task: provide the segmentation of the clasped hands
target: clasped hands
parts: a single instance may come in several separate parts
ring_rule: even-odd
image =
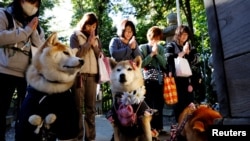
[[[34,17],[28,24],[27,26],[28,26],[34,31],[37,27],[39,21],[38,17]]]
[[[190,52],[189,42],[188,43],[187,41],[183,47],[183,51],[178,54],[179,57],[183,57],[185,54],[189,54]]]
[[[155,41],[151,43],[152,47],[152,51],[150,55],[152,56],[150,57],[152,57],[158,54],[158,48],[157,44],[159,44]]]
[[[96,40],[95,31],[94,30],[90,32],[90,36],[88,38],[88,42],[92,47],[96,47]]]

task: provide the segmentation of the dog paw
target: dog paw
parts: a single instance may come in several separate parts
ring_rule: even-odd
[[[144,113],[144,115],[147,114],[148,115],[152,115],[157,113],[159,111],[156,109],[146,109]]]
[[[153,138],[157,138],[159,135],[158,131],[156,129],[152,129],[151,131],[152,135]]]

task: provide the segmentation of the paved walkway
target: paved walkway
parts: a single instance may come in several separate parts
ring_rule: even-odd
[[[97,115],[96,118],[96,141],[110,141],[111,137],[112,137],[113,131],[111,124],[107,121],[104,115]],[[14,133],[15,135],[14,126],[14,122],[8,130],[6,134],[6,141],[14,141]],[[169,135],[163,135],[159,137],[161,141],[167,141],[165,140],[169,138]],[[164,128],[165,131],[169,132],[169,125],[165,125]]]

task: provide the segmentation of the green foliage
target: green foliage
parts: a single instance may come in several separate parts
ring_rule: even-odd
[[[78,0],[72,0],[74,14],[72,18],[71,26],[74,27],[86,12],[93,12],[97,15],[99,22],[99,26],[98,33],[102,44],[102,48],[106,56],[109,56],[109,51],[108,49],[109,43],[111,39],[115,35],[116,31],[112,26],[112,20],[108,15],[108,11],[109,1],[107,0],[84,0],[86,1]],[[110,87],[108,83],[105,83],[101,85],[102,92],[103,94],[103,98],[106,99],[110,100],[111,92]],[[107,107],[107,104],[103,110],[107,110],[111,107]]]
[[[49,29],[51,25],[48,24],[51,19],[56,17],[53,16],[45,18],[45,11],[46,9],[50,9],[51,10],[55,5],[59,4],[59,0],[42,0],[42,4],[40,10],[40,12],[39,23],[44,30],[45,34],[45,38],[46,38],[52,33],[49,30]]]
[[[127,5],[125,9],[121,3],[112,3],[109,1],[102,1],[100,5],[99,0],[92,0],[94,1],[87,0],[83,2],[80,0],[72,0],[74,4],[74,17],[71,24],[74,24],[80,19],[84,12],[90,11],[96,12],[101,22],[100,27],[100,35],[105,53],[108,54],[108,45],[110,40],[115,34],[115,28],[111,27],[112,23],[111,19],[107,16],[109,12],[117,13],[121,12],[125,15],[134,15],[137,21],[136,24],[137,38],[138,44],[142,44],[147,42],[146,34],[148,29],[152,26],[156,25],[162,28],[168,27],[166,18],[168,14],[172,12],[176,12],[176,1],[170,0],[163,1],[161,0],[147,0],[139,2],[136,0],[128,0],[132,6],[130,9],[134,8],[136,10],[128,10]],[[211,51],[209,44],[209,39],[207,26],[207,22],[204,5],[202,0],[180,0],[181,18],[183,24],[187,23],[193,31],[192,45],[196,47],[197,50],[200,55],[200,62],[197,67],[201,76],[202,81],[199,81],[204,84],[200,87],[207,87],[209,79],[205,78],[210,75],[207,66],[207,60],[210,55]],[[203,88],[206,92],[207,92],[207,88]]]
[[[13,1],[11,0],[4,0],[0,1],[0,7],[5,7]]]
[[[209,39],[207,26],[207,22],[204,5],[202,0],[180,0],[181,18],[182,23],[184,24],[188,23],[189,26],[193,31],[192,45],[195,47],[200,55],[200,62],[197,66],[198,74],[200,73],[200,75],[196,75],[201,77],[202,81],[198,81],[203,84],[198,88],[202,88],[196,93],[203,92],[207,94],[205,95],[209,95],[208,87],[210,84],[210,80],[206,78],[211,75],[207,66],[208,58],[211,54],[211,50],[209,44]],[[146,35],[147,29],[154,25],[160,26],[163,30],[167,26],[166,18],[168,14],[172,12],[176,12],[176,5],[175,1],[171,0],[162,1],[160,0],[146,0],[139,3],[135,0],[129,0],[130,2],[136,10],[135,14],[138,22],[137,27],[137,39],[139,44],[147,42]],[[209,99],[211,97],[206,97]]]
[[[101,84],[101,89],[103,94],[102,103],[102,109],[105,114],[111,107],[113,102],[112,100],[112,96],[110,87],[110,83],[106,82],[108,83]]]
[[[115,14],[121,12],[125,15],[132,15],[136,17],[136,24],[137,38],[138,44],[142,44],[147,42],[146,34],[148,29],[152,26],[156,25],[162,28],[162,29],[168,26],[166,18],[168,14],[172,12],[176,12],[176,0],[146,0],[138,2],[137,0],[127,0],[131,4],[130,8],[127,4],[125,9],[124,5],[119,3],[113,3],[109,0],[70,0],[73,5],[73,13],[71,24],[72,27],[75,27],[77,23],[82,17],[84,13],[89,12],[95,12],[98,17],[99,21],[99,28],[98,33],[100,37],[102,44],[104,53],[109,57],[109,52],[108,48],[111,38],[116,35],[116,28],[114,28],[112,19],[108,16],[111,12]],[[193,30],[193,35],[192,44],[197,50],[200,55],[200,62],[198,67],[200,71],[202,78],[202,82],[208,96],[210,95],[209,88],[210,81],[209,77],[211,74],[210,68],[207,65],[208,59],[211,53],[210,45],[210,41],[208,33],[207,22],[203,0],[180,0],[181,17],[182,23],[190,26]],[[47,38],[50,33],[49,29],[50,25],[47,23],[53,18],[57,18],[54,16],[45,18],[44,13],[46,9],[52,9],[53,7],[61,2],[61,0],[42,0],[41,15],[39,18],[40,20],[40,24],[44,29]],[[101,85],[104,92],[104,96],[110,94],[109,84],[106,83]],[[5,6],[13,0],[3,0],[0,2],[0,6]],[[66,42],[67,37],[60,37],[62,41]]]
[[[74,27],[86,12],[95,12],[99,20],[99,34],[102,45],[103,50],[107,57],[108,55],[109,57],[108,45],[109,47],[109,42],[113,36],[114,36],[116,31],[113,30],[112,25],[112,20],[108,15],[108,0],[84,0],[86,1],[78,0],[72,0],[73,7],[74,11],[74,16],[73,14],[71,25],[72,26]]]
[[[48,25],[49,20],[53,18],[55,17],[53,17],[45,18],[44,15],[46,13],[44,13],[46,9],[52,9],[55,5],[59,3],[59,0],[42,0],[42,4],[40,10],[40,12],[39,23],[44,30],[45,31],[45,35],[46,39],[48,36],[51,32],[48,31],[48,30],[50,26],[51,25]],[[2,7],[5,7],[10,4],[13,0],[3,0],[0,2],[0,6]]]

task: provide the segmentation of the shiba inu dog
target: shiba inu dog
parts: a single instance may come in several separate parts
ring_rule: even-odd
[[[152,139],[150,122],[152,118],[152,113],[151,115],[150,109],[144,101],[145,89],[144,82],[141,70],[142,61],[141,57],[137,57],[133,60],[128,60],[117,62],[110,58],[110,65],[112,70],[111,75],[111,88],[112,94],[114,98],[114,103],[111,112],[110,116],[107,117],[111,122],[114,129],[114,141],[151,141]]]
[[[185,124],[183,129],[181,131],[181,136],[183,136],[188,141],[207,141],[208,139],[207,131],[208,131],[209,126],[213,125],[215,120],[218,119],[222,118],[222,117],[218,111],[214,110],[210,107],[206,105],[201,105],[195,106],[195,105],[191,103],[189,106],[184,109],[179,118],[178,125],[181,126],[184,124]],[[180,140],[179,138],[178,141]]]
[[[16,125],[16,141],[33,140],[33,141],[48,140],[73,140],[77,136],[78,130],[78,117],[76,108],[74,104],[74,96],[70,89],[74,82],[76,76],[85,61],[75,56],[74,52],[67,46],[59,42],[57,37],[57,33],[53,33],[38,50],[36,54],[33,56],[32,61],[28,69],[26,74],[26,78],[28,83],[27,91],[27,95],[23,102],[18,119]]]

